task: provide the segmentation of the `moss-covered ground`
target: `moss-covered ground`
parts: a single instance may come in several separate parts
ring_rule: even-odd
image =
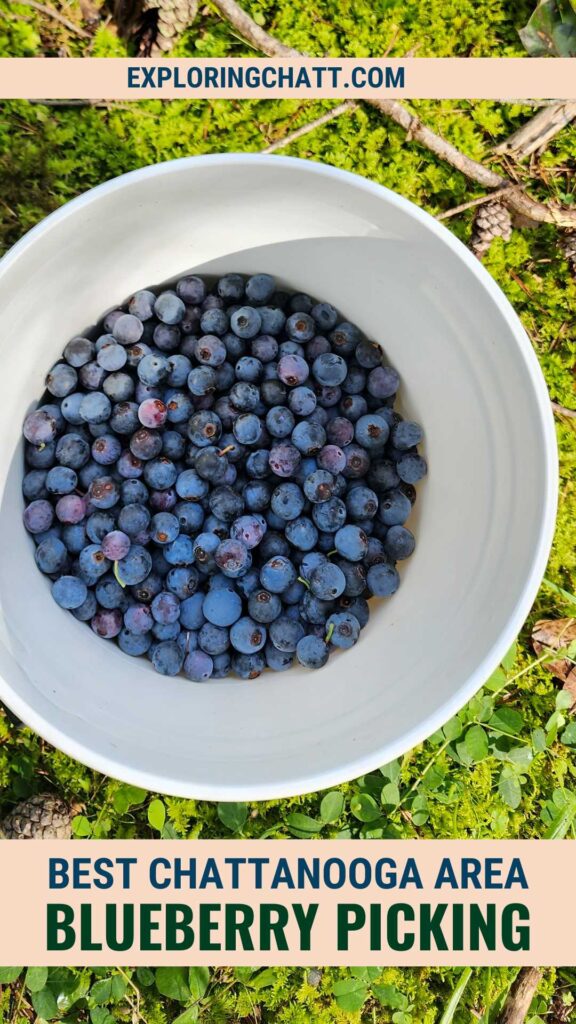
[[[48,788],[81,805],[73,825],[77,837],[392,837],[576,838],[576,731],[565,694],[530,646],[531,627],[539,618],[565,618],[576,614],[576,555],[574,546],[576,439],[575,420],[557,417],[561,478],[558,524],[545,582],[516,645],[485,689],[441,731],[400,760],[334,791],[262,804],[219,805],[152,794],[100,776],[48,746],[37,736],[0,717],[0,811],[29,794]],[[116,1020],[174,1021],[206,1021],[283,1022],[361,1020],[400,1024],[441,1022],[451,993],[463,978],[454,970],[330,970],[311,978],[305,970],[284,968],[260,971],[173,972],[51,971],[49,976],[0,976],[7,986],[2,997],[6,1021],[63,1018],[109,1024]],[[60,108],[14,100],[0,110],[0,249],[4,251],[49,211],[103,180],[152,162],[213,151],[257,151],[318,117],[330,103],[285,101],[146,102]],[[425,5],[397,0],[359,1],[352,10],[345,0],[322,0],[313,6],[303,0],[255,1],[248,6],[253,16],[285,41],[316,54],[380,55],[394,38],[393,56],[417,46],[419,55],[522,55],[516,29],[526,21],[532,4],[491,0],[480,5],[469,0],[433,0]],[[574,409],[574,358],[576,346],[576,282],[560,253],[555,228],[546,226],[514,232],[510,242],[495,241],[485,263],[515,307],[533,342],[554,401]],[[307,134],[283,152],[353,170],[400,192],[436,216],[481,194],[480,188],[412,142],[375,111],[363,106]],[[497,167],[490,148],[531,115],[526,106],[488,102],[430,101],[413,103],[419,115],[464,151]],[[29,7],[1,2],[0,55],[127,55],[111,26],[100,28],[90,44]],[[573,125],[531,163],[506,167],[539,197],[573,204],[576,185],[576,130]],[[453,1019],[459,1024],[475,1019],[490,1024],[514,972],[475,970],[468,979]],[[208,6],[178,44],[177,54],[190,56],[243,55],[250,51]],[[546,1021],[554,984],[566,995],[576,977],[548,973],[531,1018]],[[461,239],[469,239],[473,210],[445,221]],[[77,0],[69,0],[65,13],[80,24]]]

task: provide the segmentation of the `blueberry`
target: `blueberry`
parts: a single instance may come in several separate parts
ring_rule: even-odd
[[[310,370],[308,364],[304,358],[297,354],[287,354],[282,356],[278,362],[278,376],[282,382],[291,387],[295,387],[303,385],[309,376]]]
[[[306,312],[302,311],[293,313],[288,318],[285,325],[286,334],[290,339],[300,343],[308,342],[313,338],[316,333],[316,325],[314,319]]]
[[[346,496],[346,505],[348,513],[351,519],[355,520],[370,519],[376,515],[379,507],[378,498],[375,492],[371,489],[363,485],[357,485],[351,487]]]
[[[270,468],[275,475],[282,477],[290,477],[294,475],[297,470],[301,460],[301,453],[295,445],[287,444],[278,445],[271,449],[268,458]]]
[[[232,539],[240,541],[249,549],[255,548],[261,541],[267,529],[267,524],[262,515],[257,514],[243,515],[237,519],[231,524],[230,533]]]
[[[117,577],[122,584],[133,586],[143,582],[149,574],[152,568],[152,559],[150,554],[143,546],[134,543],[130,550],[126,556],[118,562],[117,569]]]
[[[346,584],[346,579],[341,569],[336,565],[330,562],[325,562],[313,570],[310,576],[310,591],[317,597],[323,600],[333,600],[341,596],[344,592]]]
[[[298,643],[296,649],[296,656],[301,665],[308,668],[315,669],[319,669],[325,665],[329,656],[329,650],[327,644],[320,638],[314,635],[308,635],[301,638]]]
[[[280,555],[275,555],[266,562],[262,567],[260,574],[260,580],[263,587],[271,592],[280,594],[285,590],[296,580],[297,576],[296,570],[287,557]]]
[[[369,372],[367,387],[369,393],[376,398],[382,399],[391,397],[396,394],[400,381],[398,374],[394,369],[388,366],[379,366]]]
[[[141,319],[129,313],[127,314],[121,314],[115,321],[111,329],[114,337],[121,345],[132,345],[137,343],[143,335],[144,327]]]
[[[301,517],[291,520],[286,526],[285,531],[286,537],[291,544],[301,551],[311,551],[315,546],[318,539],[318,530],[312,521],[306,517]]]
[[[279,651],[272,643],[267,643],[264,652],[266,666],[275,671],[284,671],[290,668],[293,663],[293,653]]]
[[[106,422],[109,418],[112,410],[112,405],[109,398],[104,394],[100,392],[92,392],[84,396],[80,406],[80,414],[83,420],[88,423],[99,424]]]
[[[241,540],[230,539],[221,542],[218,547],[215,553],[215,560],[216,564],[227,577],[236,578],[243,575],[250,569],[252,562],[252,557],[249,550]]]
[[[56,516],[60,522],[67,524],[76,524],[82,521],[86,514],[86,499],[81,496],[73,494],[63,495],[57,502],[55,508]],[[32,532],[38,532],[33,530],[28,526],[27,527]]]
[[[381,365],[383,355],[381,347],[377,343],[363,338],[356,347],[354,355],[357,362],[362,368],[370,370],[375,368]]]
[[[250,339],[261,333],[262,319],[257,309],[249,306],[243,306],[233,313],[230,319],[230,325],[233,332],[241,339]]]
[[[393,525],[388,531],[383,542],[385,550],[389,557],[394,561],[402,560],[409,557],[413,553],[415,545],[414,537],[410,530],[401,525]]]
[[[45,480],[45,487],[48,492],[59,495],[72,493],[76,488],[78,483],[78,477],[76,472],[71,468],[60,466],[54,466],[47,474]]]
[[[217,290],[218,294],[224,301],[231,302],[236,302],[242,299],[244,295],[244,280],[240,274],[233,273],[227,274],[220,278],[217,284]]]
[[[330,335],[330,340],[335,351],[341,355],[347,355],[352,353],[360,342],[361,336],[357,326],[347,322],[342,322],[334,329]]]
[[[275,292],[276,286],[275,280],[271,275],[261,273],[252,276],[248,278],[245,288],[246,298],[251,302],[257,305],[263,305],[271,300]]]
[[[52,589],[52,595],[57,604],[61,607],[70,610],[79,608],[86,601],[88,594],[87,584],[77,576],[69,575],[63,575],[53,582]]]
[[[93,359],[94,355],[94,346],[93,342],[86,338],[78,336],[74,338],[65,346],[63,354],[66,361],[73,367],[78,369]]]
[[[378,514],[380,521],[386,526],[403,525],[411,513],[412,505],[406,495],[400,489],[394,489],[385,493],[381,499]]]
[[[346,518],[346,506],[342,500],[337,497],[331,497],[326,501],[321,503],[315,504],[312,510],[312,517],[314,522],[319,529],[323,531],[334,532],[344,525]]]
[[[267,634],[266,627],[247,616],[239,619],[230,627],[230,641],[233,648],[237,651],[243,654],[251,654],[255,653],[263,648],[266,642]]]
[[[46,378],[46,387],[50,394],[57,398],[61,399],[71,394],[74,390],[76,386],[78,378],[76,371],[72,366],[65,363],[57,363],[48,374]]]
[[[188,679],[197,682],[201,682],[205,681],[211,677],[214,669],[214,663],[212,657],[204,651],[197,649],[189,653],[185,658],[182,666],[184,673]]]
[[[261,420],[253,413],[245,413],[237,417],[233,425],[233,433],[238,442],[245,445],[253,445],[258,444],[262,437],[263,427]]]
[[[360,630],[360,625],[355,616],[348,612],[332,614],[327,621],[327,638],[332,645],[339,648],[348,649],[355,645],[359,638]]]
[[[407,453],[400,458],[396,465],[396,470],[401,480],[408,484],[415,484],[427,474],[427,463],[422,457],[412,453]]]
[[[162,323],[169,325],[174,325],[179,323],[183,318],[186,308],[184,302],[175,292],[169,290],[161,293],[155,301],[153,309],[156,316]]]
[[[380,562],[368,568],[367,577],[367,584],[371,593],[377,597],[388,597],[395,593],[399,586],[400,580],[398,572],[393,566],[386,562]]]
[[[102,541],[102,550],[105,556],[112,561],[117,561],[127,555],[131,545],[130,537],[126,534],[119,530],[115,530],[106,534]]]
[[[197,305],[201,304],[204,300],[206,296],[206,286],[202,278],[195,275],[190,275],[179,280],[176,285],[176,290],[177,294],[186,304]]]
[[[65,568],[68,562],[68,553],[65,545],[62,540],[55,537],[48,537],[37,546],[35,553],[35,557],[36,563],[41,571],[49,575],[53,575],[62,572]]]
[[[150,654],[152,663],[157,672],[163,675],[171,676],[175,676],[179,673],[183,666],[184,660],[184,655],[177,643],[173,640],[168,640],[153,645],[150,649]]]
[[[371,413],[360,417],[355,424],[355,438],[358,444],[371,451],[381,451],[384,447],[389,435],[389,427],[385,420],[376,414]]]
[[[176,477],[175,486],[176,492],[179,497],[188,501],[199,502],[209,494],[209,486],[205,479],[203,479],[195,469],[185,469]]]
[[[194,355],[199,363],[215,368],[220,366],[226,361],[227,353],[226,347],[223,341],[217,335],[204,335],[196,340],[194,347]]]

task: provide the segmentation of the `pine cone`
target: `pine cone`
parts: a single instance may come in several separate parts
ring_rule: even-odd
[[[19,803],[4,819],[0,824],[0,837],[6,839],[68,839],[72,837],[71,822],[74,811],[65,801],[51,793],[43,793],[34,796]]]
[[[152,56],[171,50],[175,40],[194,20],[198,9],[198,0],[116,0],[115,9],[116,20],[123,35],[136,41],[141,56]]]
[[[480,259],[488,251],[493,240],[497,237],[502,237],[506,242],[510,240],[512,229],[512,222],[509,210],[501,203],[497,201],[491,201],[479,206],[475,219],[473,231],[469,245],[473,253]]]
[[[576,279],[576,229],[574,230],[566,230],[561,236],[560,245],[563,256],[567,260],[573,275]]]

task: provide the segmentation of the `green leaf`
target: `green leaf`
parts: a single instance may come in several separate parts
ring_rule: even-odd
[[[116,1021],[110,1012],[106,1007],[96,1006],[90,1010],[90,1018],[91,1024],[116,1024]]]
[[[189,968],[189,973],[188,982],[191,993],[194,1000],[200,1000],[204,995],[210,982],[210,970],[206,967],[199,966]]]
[[[152,800],[148,807],[148,821],[151,827],[159,832],[163,829],[166,818],[166,809],[162,800],[157,798]]]
[[[28,990],[33,993],[41,991],[45,987],[48,977],[48,969],[45,967],[31,967],[27,969],[25,977],[25,984]]]
[[[50,1020],[59,1016],[59,1011],[55,996],[50,987],[45,987],[39,991],[32,993],[31,1000],[37,1016],[46,1020]]]
[[[156,986],[160,994],[179,1002],[187,1002],[191,997],[191,992],[188,980],[189,968],[182,966],[175,967],[158,967],[156,970]]]
[[[413,1019],[411,1013],[406,1013],[402,1011],[396,1011],[392,1016],[392,1020],[393,1024],[412,1024]]]
[[[463,745],[466,753],[472,762],[476,763],[481,761],[488,756],[489,749],[488,738],[486,732],[482,726],[478,725],[473,725],[466,732]]]
[[[455,988],[446,1006],[443,1014],[440,1020],[439,1024],[450,1024],[453,1020],[456,1011],[472,974],[472,968],[467,967],[463,970],[458,983]]]
[[[308,838],[319,833],[323,827],[322,823],[300,812],[295,812],[287,816],[286,823],[290,832],[298,838]]]
[[[562,743],[569,745],[576,745],[576,721],[571,721],[567,726],[560,738]]]
[[[136,976],[139,984],[143,987],[149,987],[153,985],[155,980],[154,972],[150,968],[144,967],[138,967],[136,971]]]
[[[545,56],[570,57],[576,56],[576,12],[568,0],[541,0],[525,27],[520,30],[519,34],[523,44],[531,56]]]
[[[0,967],[0,984],[5,985],[11,984],[18,979],[24,967]]]
[[[381,969],[375,966],[357,966],[349,968],[352,976],[365,982],[370,982],[375,980],[381,973]]]
[[[509,671],[513,666],[516,660],[517,655],[518,651],[518,646],[516,640],[510,648],[502,660],[502,665],[506,671]]]
[[[397,781],[400,775],[401,767],[401,762],[398,760],[394,760],[379,768],[381,774],[390,781]]]
[[[89,838],[92,834],[92,826],[89,820],[83,815],[76,815],[73,819],[71,825],[73,835],[79,838]]]
[[[241,831],[248,818],[248,805],[243,802],[222,802],[217,805],[217,811],[218,817],[222,824],[231,831],[236,833]]]
[[[495,710],[488,723],[488,727],[498,730],[507,734],[514,735],[519,734],[524,726],[524,720],[522,715],[517,711],[511,708],[503,706]]]
[[[381,802],[384,807],[393,808],[397,806],[400,800],[400,795],[398,785],[394,782],[389,782],[382,788],[381,795]]]
[[[323,797],[320,807],[320,817],[324,823],[329,823],[337,821],[340,817],[344,808],[344,797],[342,793],[338,791],[331,791]]]
[[[113,805],[116,811],[120,814],[124,814],[130,807],[141,804],[144,802],[148,794],[146,790],[139,787],[133,786],[126,784],[121,784],[114,794],[113,799]]]
[[[196,1005],[192,1005],[186,1009],[173,1020],[172,1024],[194,1024],[194,1022],[198,1020],[200,1007]]]
[[[498,783],[498,791],[504,803],[512,809],[516,809],[521,802],[522,794],[520,782],[518,777],[514,770],[509,766],[505,766],[500,775]]]
[[[443,727],[443,731],[445,739],[452,742],[461,736],[463,729],[462,722],[458,716],[455,716],[447,722]]]
[[[259,990],[275,985],[278,979],[277,976],[277,972],[275,968],[267,968],[255,976],[251,981],[251,985],[254,989]]]
[[[102,979],[96,982],[90,990],[89,997],[92,1004],[100,1005],[109,1002],[113,1002],[122,999],[125,993],[127,985],[125,979],[117,974]]]
[[[539,727],[532,730],[531,737],[533,749],[535,754],[541,753],[546,750],[546,736],[544,730]]]
[[[355,1012],[361,1009],[365,1002],[368,996],[368,987],[360,980],[351,978],[336,982],[332,987],[332,991],[340,1008],[347,1012]]]
[[[357,793],[351,798],[350,807],[352,814],[359,820],[366,823],[374,821],[380,817],[380,810],[372,796],[366,793]]]
[[[484,684],[485,688],[492,692],[498,691],[504,687],[506,683],[506,674],[503,669],[499,666]]]
[[[399,1009],[403,1010],[407,1008],[409,1004],[407,997],[395,986],[390,984],[383,984],[381,985],[374,985],[372,990],[375,997],[383,1006],[392,1009]]]

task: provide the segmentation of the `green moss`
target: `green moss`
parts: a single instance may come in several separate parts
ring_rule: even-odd
[[[522,714],[512,757],[502,748],[497,731],[487,725],[488,756],[471,763],[466,751],[466,732],[502,706],[502,695],[476,697],[447,728],[397,762],[340,788],[344,805],[339,819],[322,825],[319,836],[541,837],[552,827],[555,809],[575,787],[575,749],[561,742],[565,712],[556,706],[558,686],[530,649],[530,629],[537,618],[573,615],[574,605],[551,588],[543,587],[512,655],[496,684],[504,686],[506,706]],[[257,151],[318,117],[332,103],[282,100],[111,104],[108,108],[51,108],[19,101],[6,103],[0,113],[0,249],[6,249],[43,216],[80,192],[110,177],[149,163],[214,150]],[[418,55],[522,54],[515,30],[528,19],[532,4],[491,0],[480,9],[472,0],[432,0],[426,5],[389,0],[355,4],[353,18],[346,0],[320,0],[319,4],[255,1],[247,6],[253,16],[287,42],[313,53],[381,54],[395,35],[394,55],[419,44]],[[533,343],[554,401],[573,406],[576,285],[557,249],[555,229],[544,225],[532,231],[515,231],[510,244],[495,243],[485,263],[518,312]],[[403,131],[364,106],[303,137],[285,151],[364,174],[438,214],[482,193],[459,173],[404,137]],[[110,837],[153,836],[147,809],[154,796],[101,777],[0,717],[0,810],[7,810],[17,799],[49,786],[84,806],[74,822],[77,836]],[[338,1005],[332,986],[349,975],[346,970],[325,970],[317,987],[308,984],[306,970],[280,968],[259,988],[254,975],[222,970],[214,972],[200,1012],[202,1021],[257,1020],[293,1024],[375,1020],[388,1024],[395,1011],[379,1004],[369,984],[363,1009],[351,1015]],[[322,793],[236,808],[230,818],[211,803],[166,798],[166,835],[185,838],[230,836],[226,821],[240,821],[242,837],[299,836],[297,812],[322,823]],[[433,127],[474,158],[489,161],[491,147],[523,121],[527,111],[518,105],[460,101],[422,101],[412,105]],[[558,421],[561,483],[557,529],[547,574],[553,584],[576,593],[576,554],[574,549],[576,437],[573,421]],[[408,1019],[428,1024],[438,1021],[457,980],[457,972],[447,969],[385,970],[377,982],[394,986],[406,1001]],[[7,17],[0,23],[0,55],[27,56],[62,45],[73,55],[82,52],[85,43],[27,7],[12,8],[28,21]],[[535,195],[567,203],[574,202],[576,127],[560,134],[535,167],[520,169]],[[207,8],[178,44],[178,55],[240,55],[252,52]],[[514,974],[513,970],[474,971],[454,1020],[464,1024],[504,993]],[[143,1013],[150,1024],[173,1020],[182,1008],[158,997],[153,972],[138,974]],[[92,45],[93,56],[123,55],[127,50],[109,28],[100,28]],[[472,211],[445,221],[461,240],[469,238]],[[2,1010],[11,1014],[23,983],[2,990]],[[127,1020],[132,1013],[124,998],[109,1007],[112,1020]],[[545,1013],[554,978],[548,974],[534,1012]],[[108,973],[78,972],[88,987]],[[82,1001],[67,1020],[87,1019]],[[66,7],[76,19],[79,11],[74,1]],[[519,789],[505,785],[510,772]],[[574,836],[576,809],[567,834]]]

